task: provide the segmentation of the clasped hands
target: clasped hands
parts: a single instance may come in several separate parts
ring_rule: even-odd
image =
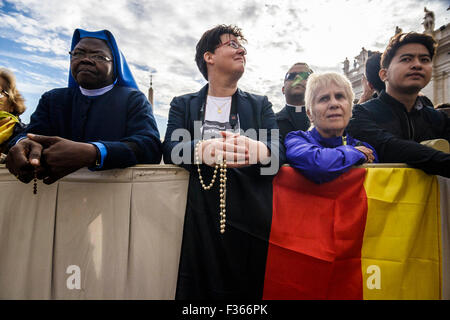
[[[44,183],[50,184],[67,175],[83,167],[89,167],[94,165],[96,160],[97,154],[96,147],[89,143],[76,142],[56,136],[48,136],[28,134],[26,138],[20,141],[9,150],[6,160],[6,166],[12,174],[16,176],[21,181],[25,183],[29,182],[34,178],[35,174],[38,179],[42,179]]]
[[[264,143],[252,139],[238,134],[224,131],[221,132],[222,137],[213,139],[205,140],[200,143],[197,150],[200,162],[213,167],[217,164],[219,164],[222,159],[226,160],[227,167],[232,168],[237,168],[259,163],[266,163],[270,157],[270,151]]]
[[[365,155],[366,159],[364,163],[372,163],[375,159],[374,154],[373,156],[373,152],[371,149],[364,146],[357,146],[354,148],[361,152]]]

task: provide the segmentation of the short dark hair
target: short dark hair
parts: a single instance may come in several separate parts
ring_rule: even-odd
[[[217,46],[221,44],[221,35],[225,34],[229,34],[233,35],[240,41],[246,41],[242,33],[242,30],[236,26],[232,25],[225,25],[221,24],[209,30],[204,33],[199,41],[196,46],[196,51],[195,60],[198,67],[200,71],[206,80],[208,80],[207,68],[206,63],[203,56],[205,52],[209,52],[214,53]]]
[[[425,34],[413,32],[407,33],[400,33],[394,36],[390,39],[389,43],[381,57],[381,67],[387,69],[391,62],[397,51],[401,46],[412,43],[417,43],[421,44],[425,46],[429,52],[431,60],[433,58],[436,51],[437,43],[432,36]]]
[[[381,57],[382,56],[381,52],[376,51],[374,52],[369,52],[369,56],[366,62],[365,69],[365,74],[368,81],[375,89],[378,92],[382,92],[380,91],[385,90],[385,83],[381,80],[379,76],[379,72],[381,67],[380,63]]]

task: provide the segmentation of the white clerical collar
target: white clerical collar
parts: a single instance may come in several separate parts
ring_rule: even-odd
[[[91,89],[85,89],[80,86],[80,90],[83,95],[91,97],[98,96],[102,95],[109,91],[114,87],[114,83],[112,84],[102,88],[89,90]]]
[[[286,102],[286,105],[290,107],[294,107],[296,110],[296,112],[302,112],[302,109],[306,106],[300,106],[288,104]]]

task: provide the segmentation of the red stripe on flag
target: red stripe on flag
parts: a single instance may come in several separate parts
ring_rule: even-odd
[[[361,264],[361,250],[367,214],[367,199],[363,184],[365,176],[365,169],[353,169],[333,181],[318,185],[304,178],[296,169],[283,166],[274,180],[273,195],[273,214],[266,269],[263,298],[268,299],[363,299]]]

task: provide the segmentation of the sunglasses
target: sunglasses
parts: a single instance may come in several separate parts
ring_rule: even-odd
[[[297,78],[298,77],[300,77],[301,80],[305,80],[313,73],[311,72],[294,72],[290,73],[287,73],[285,77],[285,81],[291,81]]]
[[[6,92],[6,91],[2,89],[1,91],[0,89],[0,98],[7,97],[9,96],[8,92]]]

